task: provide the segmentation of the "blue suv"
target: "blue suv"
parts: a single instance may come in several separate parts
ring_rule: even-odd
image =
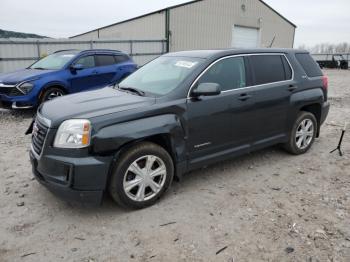
[[[74,50],[62,50],[54,53],[38,61],[29,67],[25,69],[10,73],[0,74],[0,101],[4,107],[16,109],[33,108],[48,100],[67,94],[105,87],[110,84],[118,83],[137,69],[137,65],[133,61],[128,55],[119,51],[107,50],[88,50],[84,51]]]

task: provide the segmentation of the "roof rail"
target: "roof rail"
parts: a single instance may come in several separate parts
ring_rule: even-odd
[[[52,53],[56,54],[55,53],[70,51],[88,52],[101,51],[116,52],[121,53],[123,52],[119,50],[109,49],[87,49],[83,50],[75,49],[66,49],[62,50],[58,50]]]
[[[77,49],[67,49],[63,50],[58,50],[52,53],[56,53],[68,51],[80,51]]]
[[[113,52],[117,52],[121,53],[123,51],[111,49],[88,49],[86,50],[82,50],[82,52],[95,51],[106,51]]]

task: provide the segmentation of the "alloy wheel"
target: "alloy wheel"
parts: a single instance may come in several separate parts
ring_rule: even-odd
[[[315,130],[314,129],[314,125],[312,120],[310,119],[304,119],[299,125],[297,129],[295,138],[296,146],[300,149],[302,150],[308,147],[311,143],[313,139]]]
[[[132,163],[128,168],[124,175],[123,188],[127,196],[131,199],[135,201],[141,202],[149,200],[156,196],[162,189],[164,185],[166,180],[167,172],[165,164],[162,159],[156,156],[152,155],[147,155],[139,158]]]
[[[53,91],[49,93],[47,97],[47,101],[49,101],[58,97],[59,97],[63,96],[63,92],[59,91]]]

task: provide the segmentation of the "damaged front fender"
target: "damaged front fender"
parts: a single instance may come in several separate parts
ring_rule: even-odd
[[[131,142],[162,134],[168,135],[170,141],[168,141],[172,148],[172,152],[169,152],[176,158],[175,161],[178,162],[185,161],[185,152],[186,148],[185,143],[185,133],[180,120],[175,114],[166,114],[120,123],[105,127],[99,130],[92,138],[92,149],[94,153],[101,154],[118,151],[125,145]]]

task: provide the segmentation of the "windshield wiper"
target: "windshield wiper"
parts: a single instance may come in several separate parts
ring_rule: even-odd
[[[145,96],[145,92],[135,88],[129,87],[122,87],[116,86],[117,88],[121,90],[128,91],[138,94],[140,96]]]
[[[34,68],[30,68],[33,69],[44,70],[48,70],[46,68],[38,67],[32,67]]]

